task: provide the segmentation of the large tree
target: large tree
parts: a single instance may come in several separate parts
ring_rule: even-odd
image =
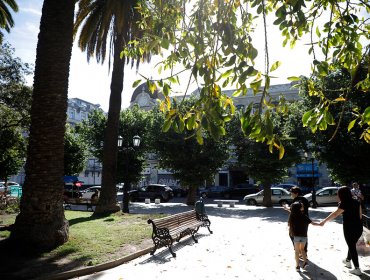
[[[79,9],[76,16],[75,30],[75,34],[79,33],[78,45],[82,50],[86,52],[88,60],[95,55],[97,62],[104,62],[107,54],[113,61],[112,70],[111,87],[107,125],[105,130],[104,141],[103,165],[102,176],[102,189],[99,201],[99,205],[95,208],[95,213],[100,214],[114,212],[120,209],[116,206],[116,189],[115,185],[116,179],[117,155],[117,144],[119,124],[119,118],[122,100],[121,96],[123,87],[124,73],[124,65],[131,60],[125,56],[121,57],[121,51],[124,46],[129,46],[129,42],[142,34],[138,31],[137,24],[140,15],[135,7],[141,1],[135,0],[126,1],[116,0],[81,0],[79,3]],[[145,56],[141,56],[138,60]]]
[[[68,126],[65,135],[64,154],[64,175],[77,175],[84,170],[86,166],[87,156],[87,146],[82,137],[77,133],[76,133],[74,129]]]
[[[10,238],[14,241],[23,244],[42,250],[53,248],[66,242],[69,236],[69,226],[64,214],[63,202],[64,148],[64,141],[68,93],[68,87],[69,67],[72,49],[74,6],[75,0],[44,0],[41,19],[36,55],[33,96],[31,110],[31,123],[27,155],[26,174],[20,206],[20,212],[16,219]]]
[[[226,162],[229,157],[229,147],[230,143],[226,137],[221,137],[217,139],[212,138],[210,134],[206,131],[202,131],[202,144],[199,144],[194,136],[194,131],[177,127],[170,128],[166,123],[164,114],[157,109],[152,111],[153,117],[153,123],[151,127],[150,139],[152,151],[157,155],[160,167],[171,171],[175,179],[179,180],[181,185],[189,188],[187,200],[187,205],[194,205],[196,197],[196,191],[198,187],[203,185],[205,180],[212,183],[214,175]],[[185,112],[196,103],[195,99],[183,101],[176,109]]]
[[[146,111],[142,110],[137,106],[121,111],[119,127],[119,134],[122,140],[122,145],[119,149],[118,154],[117,173],[115,185],[123,182],[125,185],[123,198],[124,198],[122,211],[125,213],[129,213],[129,203],[127,191],[128,191],[132,183],[137,183],[141,178],[141,173],[145,161],[143,158],[143,153],[147,150],[148,136],[149,138],[148,131],[151,121],[150,116]],[[104,131],[107,121],[107,117],[100,111],[95,111],[90,114],[88,119],[84,121],[76,127],[76,131],[83,138],[85,143],[89,146],[90,153],[100,161],[102,161],[103,157],[101,142],[103,141]],[[133,137],[137,135],[141,138],[141,143],[139,147],[133,147]]]
[[[28,65],[23,63],[19,58],[14,57],[14,51],[8,43],[0,44],[0,134],[0,178],[7,180],[8,176],[12,175],[17,173],[24,162],[26,146],[26,140],[23,134],[28,132],[31,100],[31,95],[32,91],[29,87],[25,85],[25,78],[31,71]]]
[[[304,79],[301,85],[301,90],[304,97],[304,101],[307,107],[314,107],[321,103],[321,98],[318,96],[310,96],[308,92],[312,86],[323,93],[329,99],[334,100],[327,105],[329,105],[331,114],[323,112],[324,116],[320,119],[314,116],[310,111],[303,116],[303,121],[308,126],[314,128],[315,136],[308,139],[318,147],[321,147],[320,156],[322,161],[326,162],[328,167],[331,172],[331,177],[336,181],[346,184],[356,181],[362,183],[366,183],[370,182],[370,166],[369,162],[370,154],[370,146],[359,137],[363,132],[361,127],[355,125],[355,121],[365,123],[365,119],[361,116],[361,112],[370,107],[369,91],[364,91],[353,86],[351,75],[345,68],[338,64],[329,66],[333,69],[326,77],[314,76],[309,79]],[[363,64],[359,68],[356,76],[359,81],[363,81],[369,73],[369,67]],[[327,126],[335,123],[340,125],[335,126]],[[370,109],[367,110],[370,118]]]
[[[271,122],[266,116],[275,109],[284,106],[282,100],[273,100],[268,88],[273,80],[273,72],[281,65],[281,61],[269,61],[269,48],[272,44],[278,44],[279,40],[269,41],[270,34],[266,31],[270,21],[281,30],[281,44],[293,48],[303,39],[308,47],[308,55],[312,56],[312,69],[317,75],[324,76],[328,74],[330,61],[339,61],[351,74],[351,80],[355,82],[356,70],[362,61],[370,64],[368,53],[363,57],[363,48],[370,43],[370,23],[368,19],[369,1],[353,1],[349,0],[327,1],[315,0],[311,1],[259,0],[226,1],[206,0],[186,1],[188,0],[170,1],[149,0],[142,2],[140,9],[145,15],[140,26],[145,30],[145,37],[137,43],[137,51],[126,53],[134,56],[145,51],[155,49],[159,46],[168,50],[164,53],[164,58],[158,66],[158,71],[165,69],[174,69],[170,74],[150,83],[150,89],[162,88],[166,97],[170,96],[173,83],[183,82],[183,72],[189,73],[189,83],[195,80],[199,88],[201,103],[193,108],[194,114],[182,114],[173,110],[171,98],[165,98],[161,108],[166,114],[166,119],[178,127],[180,121],[197,130],[202,126],[210,131],[212,135],[218,136],[233,112],[234,107],[231,98],[222,93],[225,88],[235,87],[234,96],[250,94],[247,89],[252,89],[254,95],[260,99],[257,112],[246,112],[241,118],[241,126],[251,139],[265,143],[271,148],[279,150],[280,158],[284,155],[284,147],[279,137],[270,130]],[[312,88],[309,94],[320,95],[322,102],[310,113],[320,118],[329,107],[324,95]],[[365,140],[370,142],[369,114],[367,109],[358,113],[367,120],[361,124]],[[254,38],[264,36],[265,51],[261,52],[255,46]],[[254,33],[256,21],[262,17],[264,32]],[[356,85],[364,89],[370,88],[369,77],[363,82]],[[260,52],[265,60],[265,65],[259,66],[256,62]],[[213,119],[217,129],[204,119]],[[185,93],[188,88],[187,84],[183,86]],[[291,77],[292,80],[299,80],[299,77]],[[213,113],[220,110],[220,114]]]
[[[0,0],[0,29],[4,29],[8,32],[10,32],[10,28],[14,26],[14,21],[10,12],[9,8],[16,12],[18,11],[18,6],[15,0]],[[3,34],[0,30],[0,43],[2,43],[3,38]]]
[[[271,199],[271,184],[281,182],[288,174],[288,169],[301,160],[299,148],[304,145],[299,140],[304,141],[302,137],[296,138],[291,138],[287,135],[297,135],[300,131],[305,129],[301,126],[294,126],[301,117],[298,110],[291,110],[296,112],[295,117],[290,114],[288,120],[274,112],[270,117],[274,125],[269,129],[273,129],[273,133],[279,134],[280,139],[286,138],[284,141],[286,152],[285,156],[280,160],[277,155],[269,152],[264,144],[247,138],[241,128],[236,123],[237,119],[232,121],[229,128],[235,147],[235,154],[238,160],[237,165],[255,180],[261,182],[264,188],[264,194],[263,205],[270,207],[272,206]],[[253,108],[250,105],[247,110]],[[295,104],[291,104],[291,106],[296,106]]]

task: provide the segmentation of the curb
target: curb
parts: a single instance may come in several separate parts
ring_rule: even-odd
[[[116,267],[126,262],[130,261],[148,253],[153,250],[153,247],[149,247],[147,248],[139,251],[118,259],[108,262],[94,266],[86,267],[74,270],[64,272],[53,275],[35,279],[40,279],[46,280],[44,279],[53,280],[63,280],[81,276],[83,276],[91,274],[112,268]]]

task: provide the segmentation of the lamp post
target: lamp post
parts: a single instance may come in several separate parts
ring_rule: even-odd
[[[315,180],[314,163],[314,158],[312,153],[310,158],[311,162],[311,169],[312,173],[311,176],[312,190],[313,188],[312,195],[312,203],[311,207],[314,208],[318,207],[317,206],[316,197],[315,184]],[[307,152],[305,152],[305,157],[307,162],[309,156]]]
[[[129,143],[128,142],[126,147],[122,147],[123,139],[120,135],[118,138],[118,147],[123,149],[122,150],[126,153],[126,178],[124,184],[123,192],[122,205],[122,212],[125,213],[129,213],[129,200],[128,193],[130,185],[129,179],[129,168],[128,168],[130,163],[129,160],[129,151],[133,152],[135,151],[134,147],[135,148],[140,146],[141,139],[140,136],[136,135],[133,138],[133,147],[130,147]]]

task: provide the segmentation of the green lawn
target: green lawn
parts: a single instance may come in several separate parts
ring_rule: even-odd
[[[151,240],[151,226],[146,223],[149,218],[157,218],[164,215],[123,214],[119,213],[104,217],[96,217],[92,216],[92,212],[78,211],[65,211],[65,215],[70,224],[69,241],[63,245],[48,253],[43,254],[41,258],[58,265],[59,263],[63,263],[64,265],[73,267],[94,265],[122,257],[129,254],[152,245]],[[8,215],[0,215],[0,223],[5,224],[10,224],[14,222],[16,214],[10,214]],[[9,232],[0,232],[0,240],[9,236]]]

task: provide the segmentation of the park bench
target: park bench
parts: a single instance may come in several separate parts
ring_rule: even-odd
[[[214,200],[214,202],[217,202],[218,206],[218,207],[222,207],[223,205],[223,203],[228,203],[230,207],[235,207],[235,203],[239,202],[239,200]]]
[[[200,227],[207,227],[210,233],[214,233],[210,229],[210,225],[211,223],[206,214],[200,214],[195,211],[196,210],[192,210],[172,215],[162,218],[156,219],[149,219],[147,224],[152,224],[153,229],[152,234],[152,238],[154,245],[154,249],[149,253],[153,255],[157,249],[164,246],[168,247],[173,257],[177,257],[176,256],[172,249],[172,245],[175,241],[179,242],[182,237],[189,235],[191,235],[195,243],[199,242],[195,238],[194,234],[198,231]]]
[[[76,198],[66,198],[63,205],[65,210],[72,210],[72,205],[85,205],[87,211],[93,211],[93,206],[95,206],[98,204],[98,200],[97,199],[91,200],[92,199]]]

